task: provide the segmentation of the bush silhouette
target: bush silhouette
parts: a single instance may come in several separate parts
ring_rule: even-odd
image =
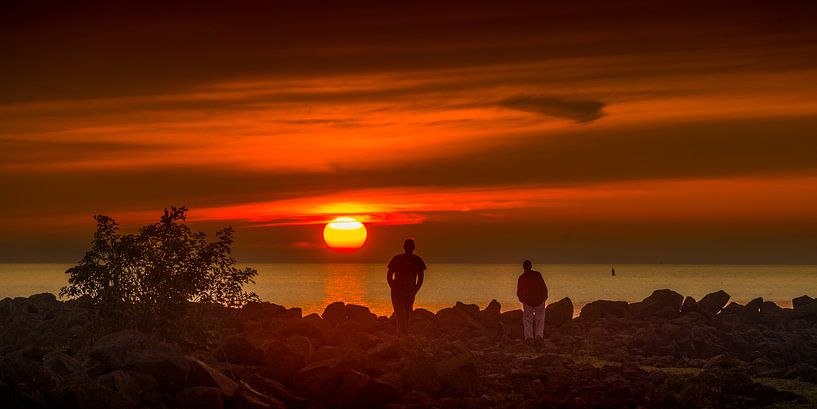
[[[229,226],[217,232],[215,241],[209,243],[204,232],[194,232],[184,223],[187,209],[172,207],[165,210],[159,222],[144,226],[136,234],[120,235],[118,223],[108,216],[96,215],[97,227],[90,248],[76,266],[67,270],[69,285],[61,289],[60,295],[72,298],[88,296],[95,305],[108,307],[121,306],[140,315],[142,324],[157,324],[174,318],[189,302],[212,303],[232,307],[239,307],[252,300],[256,300],[257,296],[244,290],[244,284],[252,283],[257,271],[251,268],[237,268],[231,250],[233,229]]]

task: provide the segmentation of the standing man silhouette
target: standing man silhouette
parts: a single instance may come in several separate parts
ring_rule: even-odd
[[[524,272],[518,278],[517,296],[523,305],[523,315],[524,337],[525,341],[534,339],[538,341],[542,340],[544,335],[545,309],[545,302],[548,296],[548,289],[542,277],[541,273],[532,269],[532,262],[526,259],[523,263]]]
[[[422,258],[414,254],[415,244],[414,240],[409,238],[405,240],[403,247],[405,253],[394,256],[388,265],[387,281],[391,289],[391,298],[397,323],[398,338],[408,334],[409,323],[416,295],[423,283],[426,266]]]

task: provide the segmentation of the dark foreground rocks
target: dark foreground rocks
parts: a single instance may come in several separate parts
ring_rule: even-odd
[[[726,292],[712,293],[698,301],[669,290],[658,290],[641,302],[598,301],[585,305],[574,320],[572,301],[566,298],[547,305],[546,338],[538,346],[522,342],[521,311],[502,311],[496,300],[483,308],[463,302],[436,312],[416,309],[411,324],[412,337],[397,339],[393,320],[372,314],[366,307],[333,302],[321,315],[302,316],[301,311],[267,303],[252,303],[240,310],[192,305],[189,319],[203,320],[199,339],[182,341],[156,337],[133,329],[99,333],[91,307],[84,300],[61,302],[49,294],[0,301],[0,408],[329,408],[751,408],[778,405],[811,405],[803,397],[756,382],[762,378],[790,379],[817,385],[817,301],[806,296],[795,299],[790,310],[758,298],[745,305],[730,303]]]

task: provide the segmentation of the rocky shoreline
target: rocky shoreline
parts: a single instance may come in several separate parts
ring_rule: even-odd
[[[335,407],[358,408],[700,408],[815,407],[814,392],[817,388],[817,301],[806,296],[794,299],[790,310],[758,298],[744,305],[729,302],[729,295],[721,291],[697,301],[670,290],[658,290],[641,302],[597,301],[585,305],[576,319],[569,298],[547,305],[545,341],[534,346],[521,341],[521,310],[503,312],[496,300],[485,307],[460,303],[436,312],[416,309],[411,326],[412,337],[397,339],[393,320],[372,314],[366,307],[333,303],[320,315],[267,303],[251,303],[239,310],[191,303],[185,318],[207,329],[191,342],[173,342],[129,328],[102,334],[92,319],[94,311],[87,299],[59,302],[52,293],[0,300],[0,407],[7,408],[312,408]]]

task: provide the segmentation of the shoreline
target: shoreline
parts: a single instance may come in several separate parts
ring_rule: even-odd
[[[575,408],[617,407],[678,408],[705,406],[724,408],[766,408],[779,403],[802,409],[817,403],[817,302],[809,297],[794,299],[795,308],[785,309],[757,298],[746,305],[728,303],[728,293],[714,293],[695,301],[669,290],[658,290],[637,304],[599,300],[585,306],[577,319],[571,318],[572,304],[567,298],[547,306],[545,340],[535,345],[522,342],[521,310],[503,311],[497,301],[483,307],[461,303],[436,311],[415,309],[409,338],[396,338],[394,320],[373,314],[366,307],[341,303],[328,304],[322,314],[303,314],[301,310],[265,302],[251,303],[238,310],[192,303],[180,321],[197,325],[198,331],[181,338],[183,327],[169,331],[180,339],[163,338],[128,327],[102,330],[92,319],[95,310],[84,300],[58,301],[51,293],[0,300],[0,389],[3,408],[24,403],[37,407],[198,408],[208,407],[229,408],[424,408],[529,408],[540,407]]]

